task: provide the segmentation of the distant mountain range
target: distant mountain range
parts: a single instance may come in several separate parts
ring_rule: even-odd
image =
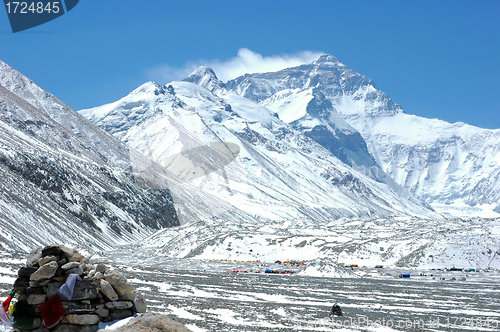
[[[498,250],[498,219],[468,219],[473,216],[499,217],[500,131],[483,129],[405,114],[399,104],[377,88],[370,79],[353,71],[330,55],[325,55],[308,64],[271,73],[248,74],[227,82],[221,82],[211,68],[200,67],[182,82],[172,82],[163,86],[148,82],[116,102],[80,112],[85,117],[165,168],[179,180],[198,188],[186,207],[176,207],[183,227],[163,230],[148,238],[141,249],[170,257],[243,260],[306,259],[320,258],[337,262],[423,267],[464,266],[499,267],[495,254]],[[199,206],[202,194],[214,198],[218,208],[211,211]],[[186,200],[176,198],[176,188],[171,188],[175,204],[185,205]],[[224,209],[232,209],[234,218],[225,213]]]
[[[271,190],[249,199],[248,193],[234,198],[231,190],[224,194],[212,184],[225,182],[214,178],[210,187],[202,183],[195,185],[228,202],[237,202],[238,208],[251,212],[254,206],[266,205],[275,199],[288,207],[263,209],[261,215],[275,218],[359,216],[396,214],[400,211],[415,213],[415,206],[426,207],[449,216],[498,216],[500,212],[500,162],[500,130],[483,129],[459,123],[454,124],[405,114],[400,105],[378,89],[372,80],[355,72],[330,55],[324,55],[311,63],[270,73],[247,74],[225,83],[219,80],[211,68],[200,67],[182,82],[173,82],[162,87],[150,81],[117,102],[81,112],[86,117],[104,129],[158,162],[167,157],[213,141],[229,141],[241,147],[239,166],[248,175],[267,173],[269,169],[276,171],[255,179],[248,178],[236,180],[250,188],[267,187]],[[371,194],[360,194],[358,190],[340,190],[356,203],[349,203],[337,194],[339,180],[324,184],[325,179],[336,178],[327,172],[330,166],[337,172],[346,168],[353,177],[370,188]],[[382,204],[372,183],[366,183],[366,176],[375,181],[375,186],[387,185],[393,198]],[[307,179],[307,184],[286,180],[281,175]],[[304,197],[287,201],[293,194],[301,191],[309,193]],[[323,159],[326,163],[313,167],[309,159]],[[291,193],[282,192],[280,185],[285,183]],[[323,208],[330,211],[317,213],[317,202]],[[413,208],[400,208],[409,203]],[[265,165],[271,159],[274,165]],[[295,168],[299,163],[304,169]]]
[[[0,245],[5,249],[19,248],[26,250],[41,244],[61,242],[98,250],[138,241],[164,255],[175,257],[240,257],[247,246],[254,246],[270,258],[293,249],[307,260],[305,248],[315,257],[326,255],[346,260],[357,260],[372,255],[377,261],[401,266],[448,262],[456,255],[457,263],[466,262],[489,266],[497,249],[498,222],[475,219],[471,224],[447,217],[499,215],[500,130],[490,130],[405,114],[400,106],[377,88],[370,79],[351,70],[332,56],[325,55],[308,64],[271,73],[248,74],[227,82],[221,82],[211,68],[201,67],[184,80],[161,86],[153,82],[147,82],[116,102],[77,113],[26,77],[0,61],[0,177]],[[227,251],[232,242],[240,244],[239,252]],[[478,247],[476,239],[485,242]]]
[[[336,125],[333,121],[310,134],[307,130],[312,124],[288,123],[281,118],[292,115],[271,109],[228,89],[225,84],[219,81],[211,69],[202,67],[183,81],[161,86],[153,82],[146,83],[115,103],[79,112],[90,120],[130,146],[148,156],[154,161],[199,189],[199,193],[209,194],[249,215],[255,220],[307,219],[316,222],[323,222],[344,217],[368,219],[400,215],[437,216],[426,205],[416,199],[384,173],[370,155],[360,134],[338,116]],[[307,103],[290,96],[295,112],[321,114],[334,111],[321,92],[312,103],[315,91],[304,92]],[[193,153],[213,144],[232,145],[235,149],[226,149],[229,161],[225,167],[212,167],[214,149],[205,149],[206,153]],[[214,169],[200,177],[191,175],[199,172],[203,165]],[[185,213],[179,213],[182,224],[204,219],[183,218]],[[175,203],[184,204],[176,196],[176,191],[172,190]],[[205,209],[191,204],[191,212]],[[214,218],[221,213],[213,213]]]

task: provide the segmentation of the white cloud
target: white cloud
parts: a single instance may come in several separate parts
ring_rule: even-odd
[[[245,48],[241,48],[236,57],[226,60],[200,60],[184,64],[181,68],[163,65],[148,70],[150,78],[161,84],[164,84],[176,80],[181,80],[185,78],[197,68],[202,65],[206,65],[212,68],[220,80],[227,81],[247,73],[266,72],[272,72],[299,65],[310,62],[316,59],[324,53],[311,51],[305,51],[289,55],[280,55],[264,56]]]

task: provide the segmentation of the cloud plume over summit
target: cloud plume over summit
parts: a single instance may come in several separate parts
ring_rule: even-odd
[[[181,67],[177,67],[166,65],[162,65],[149,69],[148,73],[151,79],[163,84],[176,80],[181,80],[185,78],[199,66],[206,65],[212,68],[215,72],[220,80],[227,81],[247,73],[268,72],[272,72],[310,62],[316,59],[324,53],[315,51],[304,51],[293,54],[289,54],[265,56],[245,48],[240,48],[236,57],[225,60],[214,59],[210,60],[199,60],[186,63]]]

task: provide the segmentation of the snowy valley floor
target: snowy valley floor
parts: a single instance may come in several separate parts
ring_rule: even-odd
[[[135,287],[143,293],[148,301],[149,311],[163,313],[187,326],[193,331],[407,331],[500,331],[500,274],[496,272],[479,272],[475,273],[413,270],[411,279],[393,278],[394,274],[407,271],[364,269],[355,270],[353,276],[348,278],[321,278],[308,276],[247,273],[232,273],[233,269],[257,270],[265,267],[254,263],[210,262],[205,260],[156,258],[149,260],[137,260],[141,255],[114,252],[94,258],[123,271]],[[0,298],[5,298],[15,278],[17,269],[24,261],[23,256],[0,253]],[[329,318],[328,314],[333,303],[338,303],[344,312],[344,317]],[[418,276],[423,272],[428,276]],[[460,281],[464,276],[467,281]],[[451,281],[452,276],[458,280]]]

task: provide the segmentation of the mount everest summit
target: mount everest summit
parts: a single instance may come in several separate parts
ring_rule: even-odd
[[[378,89],[372,80],[353,71],[330,55],[325,55],[308,64],[283,70],[275,73],[248,74],[227,82],[226,86],[228,90],[255,101],[283,115],[282,120],[303,128],[303,132],[310,136],[325,127],[333,134],[333,127],[343,128],[342,123],[347,123],[363,137],[368,151],[378,166],[394,180],[418,198],[433,206],[436,210],[460,216],[469,215],[497,216],[500,211],[499,199],[500,181],[499,152],[500,130],[483,129],[461,123],[452,124],[436,119],[431,119],[405,114],[400,105]],[[293,100],[307,95],[312,96],[318,95],[331,104],[330,110],[316,115],[312,105],[322,98],[306,97],[309,102],[307,109],[290,117],[290,109],[296,110]],[[350,162],[356,169],[360,162]],[[316,141],[323,145],[322,137]],[[317,122],[311,125],[311,118]]]

